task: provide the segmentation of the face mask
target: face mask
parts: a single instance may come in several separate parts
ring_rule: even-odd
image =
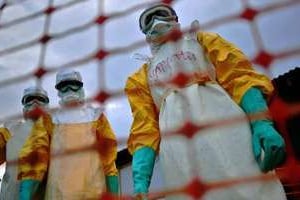
[[[151,51],[153,55],[158,51],[160,47],[164,42],[163,38],[161,37],[169,33],[173,30],[175,29],[179,29],[180,25],[175,21],[168,22],[164,21],[156,20],[155,21],[152,26],[149,30],[146,35],[146,41],[149,43]]]
[[[65,85],[67,86],[60,88],[58,92],[58,96],[60,97],[60,102],[59,100],[60,105],[63,105],[76,104],[84,102],[84,91],[82,87],[76,88],[74,88],[78,86]]]
[[[48,108],[48,101],[45,99],[39,96],[34,96],[30,97],[27,97],[25,103],[24,101],[23,114],[25,118],[35,120],[39,118],[37,117],[40,117],[41,112],[33,112],[36,110],[42,110],[46,112],[47,112]]]
[[[166,21],[156,20],[156,18],[151,28],[147,31],[146,36],[148,39],[154,39],[158,37],[162,36],[169,33],[169,32],[178,27],[178,23],[174,21],[168,22]]]

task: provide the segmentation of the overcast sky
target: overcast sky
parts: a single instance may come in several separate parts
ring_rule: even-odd
[[[213,31],[218,33],[241,48],[250,58],[254,58],[262,47],[266,51],[277,54],[300,49],[300,44],[300,1],[292,0],[247,0],[249,7],[260,10],[276,5],[297,2],[292,5],[278,8],[268,12],[258,14],[253,22],[257,24],[259,36],[262,40],[261,47],[255,44],[251,22],[241,19],[235,19],[209,27],[206,31]],[[108,49],[127,46],[136,41],[143,40],[145,36],[139,31],[138,18],[142,8],[119,18],[112,19],[106,22],[102,28],[104,32],[104,41],[98,42],[98,26],[91,26],[81,31],[49,42],[47,46],[44,65],[48,69],[85,57],[94,52],[101,45]],[[128,76],[140,67],[141,62],[132,58],[134,53],[150,54],[147,46],[117,55],[110,56],[100,63],[94,60],[75,67],[82,73],[87,96],[92,97],[102,86],[111,91],[122,90]],[[187,27],[195,19],[199,20],[201,26],[215,20],[220,20],[232,15],[239,14],[245,8],[241,0],[179,0],[173,5],[179,16],[179,21],[182,27]],[[85,0],[70,7],[53,13],[49,29],[50,34],[58,34],[72,28],[86,24],[95,18],[98,13],[98,0]],[[28,48],[0,56],[0,82],[24,75],[36,69],[41,49],[40,44],[36,44]],[[43,31],[46,16],[41,16],[13,26],[0,29],[0,51],[26,42],[39,37]],[[118,138],[127,138],[132,119],[129,106],[126,97],[110,98],[105,107],[105,111],[116,133]],[[21,112],[22,108],[20,102],[23,89],[36,83],[34,78],[0,88],[0,121],[4,122],[6,118]],[[0,24],[5,24],[44,9],[47,5],[48,0],[33,1],[29,0],[9,1],[16,3],[4,9],[0,19]],[[300,54],[277,59],[272,63],[268,75],[273,78],[300,64]],[[119,12],[146,1],[136,0],[106,0],[104,4],[104,13],[109,14]],[[55,73],[49,73],[43,77],[42,84],[49,94],[51,107],[56,107],[58,103],[57,94],[54,88],[55,80]],[[54,0],[54,5],[63,5],[71,0]],[[99,67],[104,68],[103,73],[99,75]],[[262,68],[256,66],[259,71],[264,72]]]

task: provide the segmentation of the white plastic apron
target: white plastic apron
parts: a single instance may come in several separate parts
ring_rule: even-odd
[[[105,179],[101,160],[98,152],[96,151],[88,151],[78,152],[61,157],[51,158],[50,163],[46,193],[46,199],[51,200],[72,200],[95,199],[99,199],[99,197],[105,190]],[[88,107],[82,107],[82,108],[70,110],[63,110],[57,113],[53,116],[55,126],[51,142],[51,155],[58,153],[63,153],[70,150],[85,148],[96,143],[96,131],[92,124],[100,116],[99,113],[95,113],[95,109]]]
[[[238,177],[257,175],[261,173],[255,160],[252,152],[251,139],[251,132],[248,121],[243,123],[207,129],[198,132],[198,134],[189,140],[182,136],[162,138],[160,149],[160,157],[164,171],[166,188],[170,188],[182,186],[190,181],[193,177],[198,176],[204,181],[215,181]],[[243,111],[240,108],[230,97],[221,86],[214,82],[208,82],[205,84],[194,83],[180,89],[175,90],[166,85],[165,87],[151,87],[151,92],[156,105],[160,111],[159,116],[159,124],[161,133],[170,130],[175,130],[180,127],[188,120],[194,123],[202,123],[244,115]],[[207,71],[212,81],[215,81],[215,75],[214,68],[207,60],[204,55],[202,48],[194,37],[186,37],[174,43],[169,42],[163,45],[149,64],[148,77],[151,85],[156,82],[168,80],[178,72],[187,72],[187,73]],[[281,185],[278,180],[274,181],[247,184],[224,189],[210,192],[203,197],[204,200],[278,200],[286,199]],[[187,196],[181,195],[179,196],[169,197],[176,199],[187,199]],[[188,159],[188,151],[192,152],[190,157],[193,159]]]
[[[33,124],[34,123],[30,120],[25,120],[27,121],[23,121],[13,122],[7,127],[11,135],[11,137],[8,141],[6,145],[6,161],[17,161],[18,159],[19,153],[31,131]],[[0,200],[18,200],[19,198],[19,182],[17,179],[18,167],[16,163],[14,164],[16,165],[6,165],[5,173],[4,174],[2,183],[1,188]]]

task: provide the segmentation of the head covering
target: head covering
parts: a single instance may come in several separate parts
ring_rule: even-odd
[[[24,89],[23,94],[22,100],[21,101],[24,106],[28,101],[29,99],[33,97],[38,98],[45,103],[48,104],[49,102],[48,94],[47,93],[42,87],[38,86],[34,86]]]
[[[65,69],[60,71],[59,71],[56,76],[56,83],[55,88],[59,90],[59,89],[65,85],[70,83],[78,85],[82,87],[83,85],[82,78],[79,72],[78,72],[74,70],[69,69]]]
[[[155,18],[156,19],[164,21],[174,21],[178,22],[178,18],[176,13],[174,9],[168,5],[166,4],[159,4],[151,7],[142,12],[139,19],[139,25],[142,32],[146,34],[154,22]]]

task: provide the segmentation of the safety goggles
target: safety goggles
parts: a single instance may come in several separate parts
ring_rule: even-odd
[[[32,105],[35,103],[41,105],[45,105],[49,103],[49,101],[48,97],[41,96],[35,95],[31,95],[33,96],[28,96],[25,98],[24,99],[22,102],[23,105],[31,106]]]
[[[141,31],[146,34],[152,26],[154,22],[155,18],[156,19],[164,21],[176,21],[177,23],[178,19],[176,13],[172,8],[166,5],[156,5],[158,6],[154,6],[144,11],[141,15],[139,21]]]
[[[77,84],[71,83],[73,84],[68,84],[61,86],[58,90],[63,93],[70,91],[76,92],[80,90],[82,87],[82,85],[78,84]]]
[[[69,90],[76,91],[77,91],[81,88],[83,87],[83,83],[81,81],[73,80],[66,80],[61,82],[55,86],[57,90],[62,91],[60,92],[65,92]]]

